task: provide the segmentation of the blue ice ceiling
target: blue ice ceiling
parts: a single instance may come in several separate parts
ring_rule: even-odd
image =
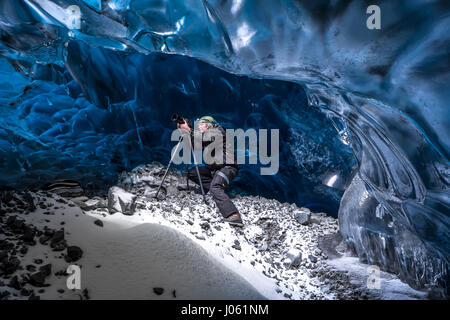
[[[448,33],[450,6],[447,1],[377,1],[382,17],[382,30],[366,29],[368,1],[264,1],[264,7],[257,1],[188,0],[184,1],[91,1],[1,0],[0,17],[2,68],[2,108],[0,148],[9,151],[4,166],[8,183],[18,182],[17,170],[40,170],[44,181],[49,167],[73,169],[73,174],[82,173],[90,183],[100,183],[104,177],[89,179],[99,172],[120,170],[139,162],[151,150],[152,158],[164,161],[168,146],[162,142],[170,124],[165,119],[175,109],[193,117],[201,113],[212,113],[228,126],[286,126],[283,150],[284,171],[276,181],[258,180],[262,192],[271,187],[278,197],[324,204],[327,197],[332,206],[339,201],[340,193],[317,182],[334,171],[349,178],[352,164],[343,140],[348,142],[359,170],[340,201],[339,214],[341,232],[362,259],[396,273],[413,285],[419,287],[448,285],[449,239],[449,161],[450,41]],[[238,183],[243,189],[248,186],[252,173],[250,169]],[[193,57],[230,73],[226,73],[186,56]],[[27,158],[28,151],[33,152],[33,161]],[[305,150],[314,150],[308,159]]]

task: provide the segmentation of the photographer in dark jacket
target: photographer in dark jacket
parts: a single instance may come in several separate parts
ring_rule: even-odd
[[[225,190],[238,174],[239,167],[232,154],[229,143],[226,139],[226,132],[224,128],[216,123],[216,121],[210,116],[205,116],[197,120],[199,124],[199,129],[202,135],[202,151],[211,143],[217,139],[222,139],[223,143],[223,153],[218,155],[212,154],[213,160],[210,164],[198,167],[201,179],[205,192],[210,192],[219,210],[226,221],[233,225],[242,227],[243,223],[240,215],[237,209],[225,192]],[[198,178],[195,167],[189,170],[188,175],[189,179],[199,184]],[[186,121],[184,123],[178,124],[178,128],[187,130],[192,133],[193,131],[190,126],[190,122]]]

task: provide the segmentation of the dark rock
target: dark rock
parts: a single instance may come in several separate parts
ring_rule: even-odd
[[[2,291],[4,292],[0,292],[0,300],[4,300],[7,299],[8,296],[10,296],[10,292],[6,291]]]
[[[90,298],[89,293],[87,289],[84,289],[83,291],[83,295],[85,299],[89,300]]]
[[[41,259],[34,259],[33,261],[34,263],[39,265],[43,263],[43,260]]]
[[[45,235],[46,234],[42,235],[39,239],[39,243],[43,245],[45,245],[51,238],[51,236]]]
[[[64,240],[64,228],[61,229],[55,232],[51,240],[51,247],[52,247],[56,244]]]
[[[16,218],[12,224],[11,227],[16,233],[19,233],[25,230],[25,224],[24,220]]]
[[[66,270],[59,270],[61,271],[57,271],[55,274],[55,276],[67,276],[69,275]]]
[[[57,292],[62,294],[63,293],[66,291],[63,289],[58,289]]]
[[[2,191],[4,192],[0,192],[0,198],[1,202],[6,204],[13,200],[14,196],[13,197],[13,192],[9,191]]]
[[[13,249],[14,247],[14,243],[11,242],[7,240],[0,240],[0,248],[1,250],[5,250],[9,251]]]
[[[201,228],[205,230],[211,229],[210,228],[210,226],[208,222],[206,221],[204,221],[200,223]]]
[[[233,246],[232,244],[232,248],[236,249],[237,250],[241,250],[240,242],[237,240],[235,240]]]
[[[328,235],[320,236],[318,239],[318,248],[322,250],[328,257],[332,259],[337,258],[342,256],[344,252],[340,252],[340,249],[343,248],[343,244],[345,244],[345,243],[342,236],[340,232],[337,232],[339,233]],[[345,246],[344,249],[345,251]]]
[[[64,250],[67,246],[67,243],[65,239],[64,241],[64,228],[61,229],[55,232],[50,242],[50,245],[54,252],[55,251],[60,251]]]
[[[71,198],[80,197],[84,195],[84,192],[81,186],[77,181],[65,179],[61,179],[63,180],[56,180],[49,184],[44,187],[44,190],[54,193],[66,198]]]
[[[299,223],[303,225],[305,225],[309,223],[310,217],[311,214],[309,210],[305,209],[296,209],[292,214],[293,218]]]
[[[6,221],[6,225],[9,227],[11,227],[14,223],[15,222],[17,217],[15,216],[9,216]]]
[[[44,231],[43,229],[44,235],[45,235],[49,237],[49,238],[53,237],[54,233],[55,235],[55,230],[51,229],[46,226],[44,226]],[[50,222],[50,220],[45,220],[46,222]]]
[[[13,288],[17,290],[21,290],[22,287],[18,279],[17,275],[13,276],[15,277],[12,277],[8,284],[8,288],[9,287]]]
[[[32,196],[29,192],[25,192],[23,199],[28,206],[28,208],[31,212],[36,210],[36,205],[35,207],[34,201]]]
[[[39,270],[43,272],[46,275],[44,276],[49,276],[51,273],[51,264],[47,264],[45,265],[40,267]]]
[[[29,278],[29,282],[32,286],[39,287],[47,287],[50,285],[45,283],[46,276],[47,278],[46,272],[42,271],[38,271],[30,276]]]
[[[8,254],[6,250],[4,251],[0,251],[0,261],[1,261],[9,256],[8,255]]]
[[[36,296],[33,292],[29,297],[28,300],[40,300],[40,296]]]
[[[36,271],[36,266],[32,265],[27,265],[26,268],[26,270],[32,272]]]
[[[18,270],[18,269],[20,265],[20,260],[14,257],[13,257],[9,259],[5,259],[0,267],[6,275],[11,274]]]
[[[24,230],[23,236],[20,238],[26,242],[31,243],[33,243],[34,242],[34,238],[36,233],[33,229],[29,227],[25,227]]]
[[[206,238],[202,235],[195,235],[196,238],[200,240],[206,240]]]
[[[316,263],[317,262],[317,258],[315,256],[311,255],[308,256],[309,260],[313,263]]]
[[[162,295],[164,293],[164,289],[159,287],[155,287],[154,289],[153,287],[153,292],[157,295]]]
[[[24,288],[23,288],[20,293],[22,297],[23,296],[30,296],[32,293],[32,291],[28,290]]]
[[[176,290],[173,290],[172,293],[172,295],[175,299],[176,297]]]
[[[94,221],[94,224],[99,225],[97,226],[103,227],[103,222],[102,221],[97,219],[97,220]]]
[[[65,257],[66,262],[73,262],[77,261],[81,258],[83,253],[82,249],[76,246],[70,246],[68,247],[67,248],[67,253]]]

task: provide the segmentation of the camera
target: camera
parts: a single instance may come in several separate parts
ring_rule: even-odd
[[[177,114],[173,114],[171,118],[172,121],[178,123],[176,124],[181,124],[185,123],[185,119],[181,117]]]

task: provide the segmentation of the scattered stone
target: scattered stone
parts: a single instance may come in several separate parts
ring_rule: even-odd
[[[51,238],[51,236],[45,235],[46,234],[42,235],[39,239],[39,243],[43,245],[45,245]]]
[[[90,298],[90,296],[88,290],[85,288],[83,291],[83,297],[87,300],[91,299]]]
[[[15,257],[11,257],[10,259],[4,259],[1,264],[0,267],[6,275],[12,274],[17,271],[20,265],[20,260]]]
[[[30,296],[32,293],[33,292],[24,288],[22,288],[21,293],[20,291],[21,296]]]
[[[95,224],[100,227],[103,227],[103,222],[100,220],[98,219],[94,221],[94,225]]]
[[[50,245],[52,248],[57,244],[64,240],[64,228],[61,229],[57,231],[56,231],[51,239]]]
[[[232,248],[236,249],[237,250],[241,250],[241,246],[239,241],[237,240],[235,240],[233,246],[232,244]]]
[[[28,299],[29,300],[40,300],[40,296],[37,296],[33,293],[32,292]]]
[[[8,284],[8,288],[9,287],[13,288],[17,290],[21,290],[22,287],[20,283],[19,282],[17,275],[13,276],[15,277],[12,277]]]
[[[310,214],[311,214],[309,210],[305,208],[300,208],[302,209],[296,209],[292,214],[293,218],[299,223],[303,225],[305,225],[309,223],[310,218]]]
[[[317,262],[317,258],[315,256],[311,255],[308,256],[309,260],[313,263],[316,263]]]
[[[36,267],[33,265],[27,265],[26,268],[27,271],[32,272],[36,271]]]
[[[22,237],[20,238],[24,241],[28,243],[34,243],[34,238],[36,233],[33,229],[29,227],[25,227],[25,230]]]
[[[67,247],[67,253],[65,257],[65,261],[68,262],[73,262],[77,261],[81,258],[83,253],[82,249],[77,246],[71,246]]]
[[[297,267],[300,265],[302,258],[302,253],[299,249],[293,248],[291,248],[287,253],[287,258],[285,261],[287,269],[288,268],[293,267]]]
[[[164,293],[164,289],[159,287],[155,287],[154,289],[153,287],[153,292],[157,295],[162,295]]]
[[[43,272],[45,276],[49,276],[51,273],[51,264],[47,264],[45,265],[40,267],[39,270]]]
[[[202,221],[200,224],[201,228],[205,230],[209,230],[210,228],[210,226],[208,222],[206,221]]]
[[[23,195],[23,200],[27,203],[28,207],[28,210],[32,212],[36,210],[36,206],[35,206],[33,197],[32,196],[29,192],[25,192],[24,197]]]
[[[79,197],[84,195],[84,192],[81,186],[77,181],[66,179],[62,179],[60,180],[56,180],[49,184],[44,187],[44,190],[57,194],[62,197],[68,198],[72,198]]]
[[[50,285],[45,283],[45,280],[47,276],[45,271],[39,271],[37,272],[32,274],[29,279],[29,283],[33,286],[38,287],[47,287]]]
[[[114,186],[109,189],[108,194],[108,210],[110,214],[117,213],[115,212],[120,212],[126,215],[133,215],[136,209],[136,196],[126,191],[121,188]]]

